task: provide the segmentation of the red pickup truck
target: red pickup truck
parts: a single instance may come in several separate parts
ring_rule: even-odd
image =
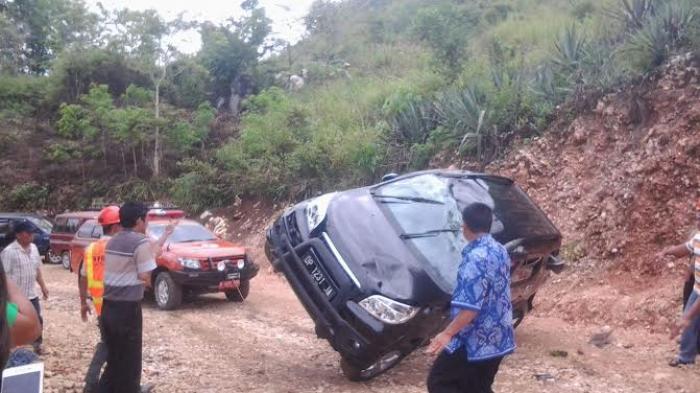
[[[168,238],[156,260],[157,266],[152,275],[153,290],[158,307],[165,310],[176,309],[182,302],[183,294],[196,294],[216,292],[223,292],[230,301],[242,301],[248,296],[250,288],[250,280],[257,275],[259,268],[248,256],[245,248],[216,237],[211,231],[196,221],[180,218],[172,235]],[[85,249],[88,244],[102,237],[102,229],[96,220],[88,220],[81,226],[71,244],[72,270],[79,273]],[[147,234],[155,243],[172,219],[173,214],[159,216],[149,213],[147,230]]]

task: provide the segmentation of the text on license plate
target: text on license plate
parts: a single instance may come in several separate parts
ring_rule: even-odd
[[[303,262],[308,272],[310,273],[316,284],[325,294],[329,299],[335,296],[335,290],[323,271],[318,265],[313,255],[309,253],[303,256]]]

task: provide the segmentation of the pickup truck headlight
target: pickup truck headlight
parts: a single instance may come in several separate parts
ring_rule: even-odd
[[[379,295],[374,295],[363,300],[358,304],[373,316],[383,322],[394,325],[402,324],[413,318],[417,314],[418,308],[400,303]]]
[[[184,267],[192,269],[200,269],[200,264],[199,260],[188,258],[178,258],[178,262]]]
[[[310,233],[317,227],[321,224],[321,222],[325,219],[328,207],[331,201],[336,194],[337,193],[330,193],[321,196],[310,201],[306,206],[305,210],[307,221],[308,229]]]

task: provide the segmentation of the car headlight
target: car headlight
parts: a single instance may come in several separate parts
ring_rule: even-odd
[[[321,224],[321,222],[325,219],[328,207],[331,201],[336,194],[337,193],[330,193],[321,196],[310,201],[306,206],[305,210],[307,221],[308,229],[310,233],[312,231]]]
[[[245,261],[242,259],[241,259],[237,261],[237,267],[240,271],[241,270],[245,267]]]
[[[374,295],[363,300],[358,304],[373,316],[383,322],[395,325],[404,323],[413,318],[418,313],[418,308],[400,303],[382,296]]]
[[[200,269],[200,264],[199,260],[188,258],[178,258],[178,262],[184,267],[192,269]]]

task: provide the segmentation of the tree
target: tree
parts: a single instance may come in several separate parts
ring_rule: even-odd
[[[270,19],[266,17],[264,9],[259,7],[256,0],[247,0],[241,5],[245,12],[244,17],[238,20],[229,18],[226,25],[215,25],[211,23],[205,23],[201,25],[200,30],[202,41],[202,46],[198,55],[201,62],[209,71],[213,80],[214,96],[216,100],[222,99],[228,103],[233,112],[237,110],[238,104],[235,97],[241,98],[252,91],[252,83],[250,75],[260,59],[271,47],[265,45],[267,38],[271,31]]]
[[[153,100],[154,108],[154,134],[153,173],[154,177],[159,177],[161,173],[162,141],[160,124],[161,110],[161,89],[169,73],[170,66],[177,58],[179,54],[172,44],[173,37],[180,32],[192,28],[194,24],[185,22],[180,18],[170,21],[165,21],[155,10],[133,11],[126,9],[110,12],[103,9],[103,13],[115,27],[115,32],[108,34],[109,45],[115,48],[130,58],[134,66],[148,74],[154,90]]]
[[[4,7],[0,8],[0,13],[15,26],[17,34],[23,39],[21,53],[16,59],[18,63],[15,71],[25,73],[37,75],[45,75],[48,71],[52,61],[63,49],[72,45],[86,46],[94,42],[97,36],[98,15],[89,12],[84,2],[79,0],[15,0],[5,2]]]
[[[149,129],[153,127],[153,113],[143,108],[132,106],[128,106],[125,108],[118,108],[113,110],[111,114],[112,121],[115,125],[114,132],[114,136],[120,146],[120,150],[124,175],[128,176],[126,153],[129,150],[131,157],[134,176],[138,176],[139,168],[138,170],[137,146],[142,143]]]
[[[112,97],[106,85],[98,85],[91,88],[87,95],[82,97],[81,101],[87,111],[90,124],[98,131],[101,136],[100,141],[102,149],[102,155],[105,166],[107,168],[108,146],[107,141],[109,136],[114,128],[113,118],[111,113],[114,109],[114,105]]]
[[[471,32],[478,23],[480,14],[473,10],[471,4],[465,4],[461,6],[450,5],[446,6],[430,6],[419,10],[414,20],[413,25],[414,34],[430,46],[436,57],[436,64],[447,71],[450,76],[455,77],[460,71],[467,52],[467,45]]]

